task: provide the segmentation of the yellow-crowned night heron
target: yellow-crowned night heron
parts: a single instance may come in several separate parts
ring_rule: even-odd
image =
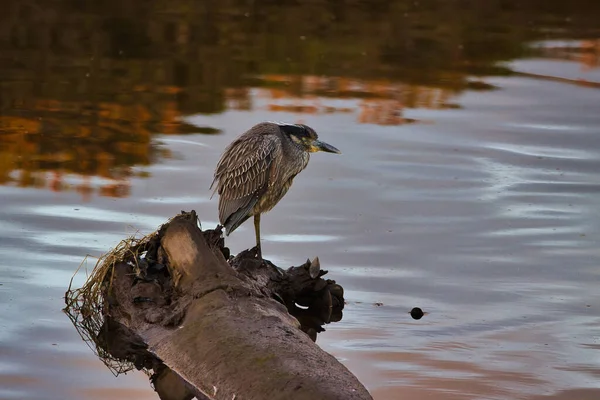
[[[286,193],[292,184],[294,177],[307,166],[311,152],[321,151],[335,153],[341,153],[338,149],[326,143],[319,141],[317,133],[311,128],[305,125],[284,124],[265,122],[255,125],[232,142],[226,149],[217,165],[211,187],[216,184],[215,190],[219,195],[219,221],[226,229],[227,236],[250,217],[254,216],[256,240],[256,250],[258,258],[262,258],[260,238],[260,215],[272,209]]]

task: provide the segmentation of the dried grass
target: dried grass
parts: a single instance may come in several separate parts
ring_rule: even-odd
[[[125,262],[132,266],[134,273],[140,275],[140,270],[138,261],[146,246],[156,234],[156,232],[138,239],[134,235],[121,241],[116,247],[100,257],[90,275],[82,287],[77,289],[72,289],[73,279],[87,262],[88,255],[82,262],[71,279],[69,286],[65,294],[65,300],[66,306],[64,310],[72,322],[82,339],[111,371],[116,376],[129,371],[135,368],[132,362],[116,359],[105,349],[100,345],[101,341],[99,337],[108,312],[108,306],[106,302],[106,295],[111,290],[114,274],[114,268],[118,263]]]

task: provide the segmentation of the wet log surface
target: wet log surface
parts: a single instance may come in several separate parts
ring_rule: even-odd
[[[98,344],[116,358],[134,363],[137,369],[153,370],[152,383],[162,399],[177,400],[191,399],[240,400],[288,399],[355,400],[372,399],[367,390],[342,364],[315,344],[317,333],[323,330],[323,325],[340,320],[344,303],[342,286],[322,278],[328,272],[321,270],[318,259],[284,270],[265,260],[257,259],[253,248],[231,258],[224,245],[220,229],[203,231],[198,227],[196,212],[182,213],[163,226],[152,238],[134,251],[135,257],[115,265],[105,298],[106,318],[98,337]]]

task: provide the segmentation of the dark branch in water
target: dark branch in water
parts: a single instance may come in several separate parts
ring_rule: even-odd
[[[213,230],[200,231],[196,212],[180,213],[154,233],[140,240],[129,240],[102,258],[83,288],[66,292],[66,311],[84,339],[93,345],[99,356],[116,374],[133,369],[152,371],[151,381],[162,399],[286,399],[371,399],[369,393],[341,363],[314,344],[318,333],[324,331],[324,325],[341,320],[344,305],[343,288],[332,280],[322,278],[328,272],[321,269],[318,258],[284,270],[265,260],[256,259],[256,249],[245,250],[233,258],[225,246],[220,225]]]

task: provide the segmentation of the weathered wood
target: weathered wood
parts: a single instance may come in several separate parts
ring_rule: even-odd
[[[284,271],[269,262],[256,259],[251,249],[227,261],[228,250],[224,248],[220,230],[202,232],[198,227],[195,212],[180,214],[162,228],[143,250],[147,251],[146,256],[136,260],[141,270],[135,275],[131,262],[118,264],[115,268],[110,291],[107,295],[110,319],[124,327],[132,338],[124,348],[143,353],[141,365],[151,365],[155,373],[153,381],[162,399],[184,400],[194,396],[217,400],[310,400],[363,400],[372,398],[364,386],[338,361],[315,344],[316,335],[324,324],[340,319],[343,306],[343,289],[332,280],[323,280],[318,259]]]

